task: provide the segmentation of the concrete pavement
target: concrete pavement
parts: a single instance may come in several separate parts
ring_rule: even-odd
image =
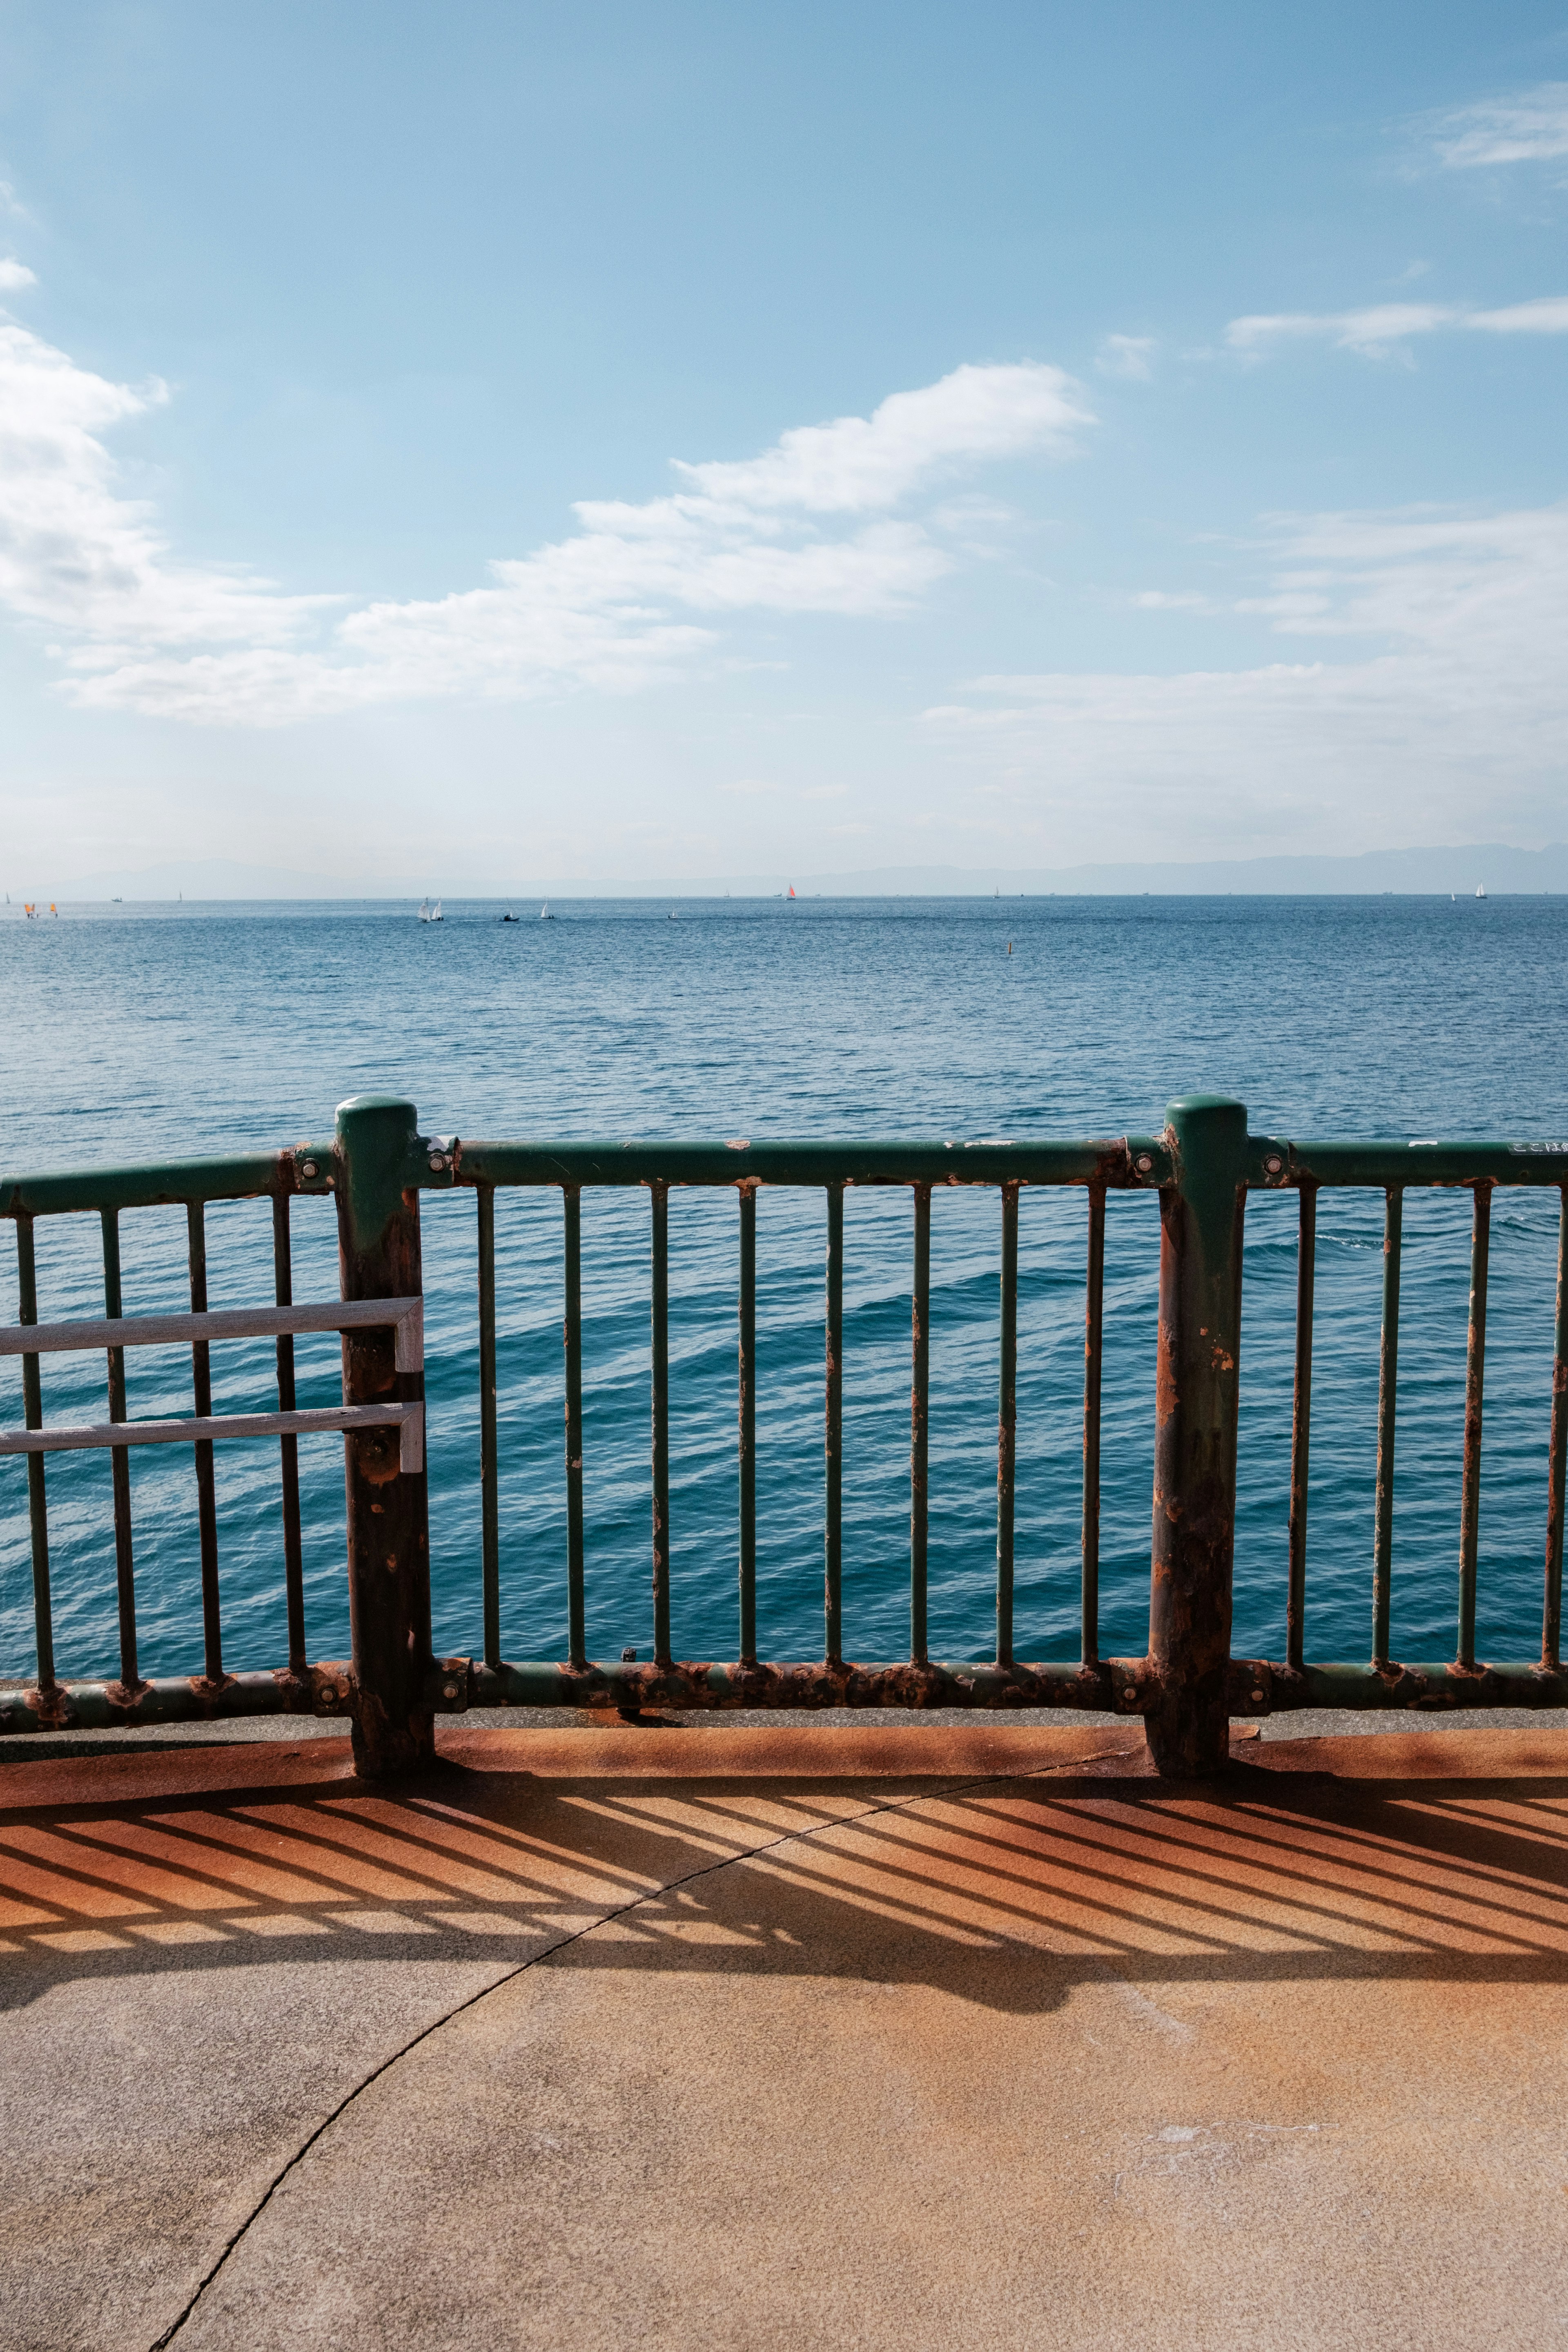
[[[0,2170],[5,2343],[16,2347],[1318,2347],[1568,2343],[1568,1752],[1560,1731],[1530,1727],[1239,1744],[1226,1781],[1182,1790],[1148,1778],[1139,1727],[971,1722],[962,1725],[441,1729],[443,1764],[418,1788],[362,1790],[334,1738],[11,1763],[0,1774]]]

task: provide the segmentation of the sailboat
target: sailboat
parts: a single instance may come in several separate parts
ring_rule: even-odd
[[[554,919],[549,909],[548,899],[542,906],[540,920],[551,920]]]
[[[796,896],[793,884],[788,887],[787,894],[788,899],[795,900]]]
[[[431,920],[429,902],[427,898],[422,898],[418,910],[418,919],[422,923]]]
[[[1479,885],[1475,894],[1478,899],[1484,899],[1487,895],[1484,885]]]
[[[428,919],[436,924],[444,920],[441,901],[437,898]]]

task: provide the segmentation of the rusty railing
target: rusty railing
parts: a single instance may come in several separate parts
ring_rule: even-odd
[[[1242,1104],[1199,1096],[1173,1103],[1161,1135],[1079,1142],[484,1142],[421,1135],[413,1104],[363,1097],[342,1105],[332,1141],[269,1154],[0,1180],[0,1211],[16,1223],[21,1316],[0,1351],[22,1356],[25,1428],[0,1433],[0,1451],[27,1457],[36,1648],[31,1675],[1,1660],[0,1731],[139,1724],[258,1713],[349,1714],[359,1770],[376,1778],[417,1769],[433,1752],[434,1716],[471,1707],[1069,1707],[1142,1715],[1158,1769],[1181,1778],[1223,1768],[1232,1718],[1301,1707],[1563,1706],[1568,1696],[1559,1653],[1565,1456],[1568,1453],[1568,1144],[1299,1141],[1250,1135]],[[991,1188],[1001,1208],[994,1656],[983,1664],[932,1660],[926,1638],[931,1193],[952,1184]],[[580,1193],[597,1185],[646,1188],[651,1203],[652,1659],[595,1663],[584,1646]],[[819,1190],[826,1206],[824,1640],[820,1661],[773,1664],[756,1658],[756,1192],[764,1184]],[[671,1186],[725,1188],[737,1194],[739,1254],[738,1637],[732,1663],[677,1660],[670,1622],[668,1197]],[[1418,1664],[1388,1655],[1402,1208],[1408,1189],[1468,1190],[1473,1224],[1455,1658]],[[1366,1665],[1310,1664],[1303,1657],[1316,1209],[1323,1187],[1381,1189],[1385,1214],[1371,1657]],[[843,1656],[841,1491],[844,1192],[860,1186],[902,1187],[912,1198],[910,1656],[867,1664]],[[1490,1200],[1497,1186],[1555,1187],[1561,1194],[1541,1657],[1483,1663],[1474,1653]],[[1080,1187],[1088,1193],[1079,1660],[1028,1663],[1014,1656],[1013,1605],[1019,1191],[1040,1187]],[[563,1209],[567,1656],[511,1664],[500,1657],[500,1547],[496,1383],[495,1192],[514,1186],[559,1190]],[[421,1299],[420,1194],[472,1191],[478,1223],[482,1630],[477,1655],[432,1656],[426,1485],[418,1432],[424,1373],[407,1336]],[[1300,1220],[1294,1427],[1289,1497],[1287,1657],[1236,1660],[1231,1638],[1244,1213],[1249,1191],[1295,1191]],[[1157,1192],[1162,1223],[1149,1648],[1142,1657],[1101,1657],[1099,1625],[1100,1436],[1105,1203],[1108,1190]],[[185,1440],[195,1446],[205,1666],[197,1677],[147,1680],[139,1675],[128,1445]],[[213,1444],[258,1433],[279,1438],[289,1660],[269,1673],[225,1671],[218,1599]],[[80,1444],[110,1448],[121,1673],[112,1683],[56,1678],[45,1455]],[[306,1639],[297,1444],[314,1427],[344,1433],[351,1661],[311,1664]],[[127,1318],[121,1313],[118,1218],[123,1208],[183,1204],[189,1225],[190,1317]],[[272,1203],[275,1306],[207,1315],[204,1206],[261,1194]],[[36,1217],[96,1212],[102,1223],[105,1321],[40,1326],[32,1243]],[[242,1328],[277,1338],[277,1414],[213,1417],[208,1349]],[[188,1422],[127,1423],[122,1350],[137,1344],[191,1345],[195,1416]],[[109,1421],[84,1429],[45,1426],[39,1358],[72,1345],[108,1349]],[[342,1298],[334,1307],[293,1304],[289,1205],[310,1194],[336,1197]],[[305,1415],[295,1411],[293,1333],[323,1328],[342,1331],[343,1407]]]

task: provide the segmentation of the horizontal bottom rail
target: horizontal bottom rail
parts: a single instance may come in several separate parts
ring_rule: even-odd
[[[1083,1710],[1141,1711],[1155,1685],[1145,1660],[1117,1660],[1090,1664],[758,1664],[699,1663],[588,1664],[579,1669],[552,1662],[491,1665],[458,1658],[437,1663],[426,1690],[431,1704],[440,1713],[475,1706],[741,1709],[1058,1707]]]
[[[1002,1667],[985,1664],[754,1665],[695,1662],[567,1665],[550,1661],[491,1665],[459,1656],[433,1663],[425,1696],[436,1713],[457,1714],[472,1707],[712,1711],[950,1708],[1004,1712],[1056,1709],[1143,1715],[1160,1697],[1160,1679],[1145,1658],[1121,1658],[1085,1664],[1053,1662]],[[138,1727],[266,1715],[343,1717],[353,1714],[353,1684],[348,1665],[327,1662],[305,1669],[148,1681],[132,1688],[114,1681],[0,1686],[0,1734]],[[1468,1672],[1448,1664],[1394,1664],[1384,1669],[1334,1664],[1294,1669],[1272,1662],[1237,1660],[1229,1669],[1228,1713],[1238,1719],[1299,1710],[1405,1711],[1568,1708],[1568,1671],[1525,1663],[1482,1664]]]
[[[353,1712],[353,1685],[349,1664],[323,1662],[295,1675],[287,1669],[225,1675],[219,1683],[198,1677],[165,1677],[130,1686],[119,1682],[73,1682],[47,1688],[0,1685],[0,1734],[147,1727],[168,1724],[265,1716],[346,1717]]]
[[[476,1706],[715,1709],[937,1708],[994,1710],[1059,1708],[1142,1715],[1150,1712],[1161,1695],[1160,1677],[1146,1658],[1121,1658],[1084,1664],[1052,1662],[999,1666],[983,1664],[755,1665],[700,1663],[592,1664],[580,1668],[545,1662],[489,1665],[459,1657],[437,1664],[426,1690],[437,1713]],[[1568,1672],[1526,1664],[1482,1665],[1468,1673],[1445,1664],[1396,1665],[1381,1674],[1369,1667],[1332,1664],[1295,1670],[1266,1661],[1232,1661],[1227,1697],[1231,1716],[1255,1717],[1287,1710],[1481,1707],[1568,1707]]]
[[[1427,1712],[1460,1708],[1568,1708],[1568,1670],[1530,1663],[1479,1664],[1469,1670],[1450,1663],[1392,1663],[1385,1668],[1343,1664],[1308,1665],[1299,1669],[1266,1662],[1233,1661],[1230,1671],[1230,1713],[1240,1717],[1290,1711],[1333,1709],[1357,1711],[1403,1710]]]

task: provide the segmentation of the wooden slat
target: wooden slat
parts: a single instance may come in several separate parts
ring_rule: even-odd
[[[395,1370],[413,1372],[423,1369],[422,1297],[299,1305],[0,1327],[0,1357],[145,1345],[189,1345],[225,1339],[394,1328],[396,1333]]]
[[[0,1456],[93,1448],[352,1431],[369,1427],[399,1426],[401,1430],[400,1466],[405,1472],[423,1468],[423,1403],[395,1403],[310,1409],[265,1414],[217,1416],[0,1431]]]

